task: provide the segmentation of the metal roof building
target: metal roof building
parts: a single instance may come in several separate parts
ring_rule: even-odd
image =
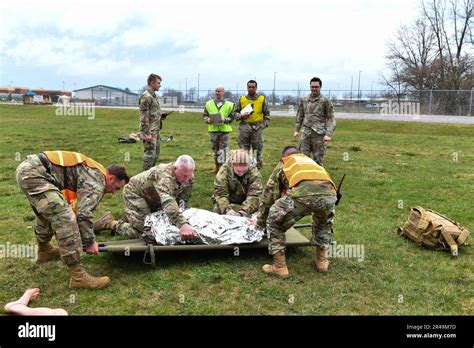
[[[80,89],[74,90],[74,98],[81,100],[88,100],[93,101],[98,104],[111,105],[137,105],[138,101],[138,94],[130,91],[131,90],[117,88],[104,85],[98,85]]]

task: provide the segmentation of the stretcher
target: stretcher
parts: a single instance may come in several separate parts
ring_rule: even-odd
[[[216,245],[166,245],[168,246],[148,244],[143,240],[139,239],[131,240],[122,240],[99,242],[99,252],[123,253],[127,252],[131,253],[142,252],[144,253],[143,260],[144,263],[156,268],[156,254],[163,252],[182,251],[195,251],[218,250],[235,249],[236,247],[240,249],[248,249],[267,248],[269,243],[269,239],[265,238],[263,240],[257,243]],[[286,231],[286,243],[288,247],[302,247],[311,245],[310,241],[293,227]]]

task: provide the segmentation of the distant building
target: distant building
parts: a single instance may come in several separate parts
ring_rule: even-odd
[[[174,107],[178,106],[178,97],[176,96],[163,96],[159,98],[161,106],[170,107]]]
[[[102,85],[93,86],[80,89],[74,90],[74,99],[93,101],[98,104],[111,105],[137,105],[139,95],[127,89],[123,89]]]
[[[32,89],[25,87],[12,87],[9,86],[5,87],[0,87],[0,100],[23,100],[28,103],[39,103],[39,96],[43,96],[42,100],[46,103],[56,102],[60,96],[70,96],[73,94],[69,91],[58,90],[36,89]],[[35,98],[36,95],[36,101]]]

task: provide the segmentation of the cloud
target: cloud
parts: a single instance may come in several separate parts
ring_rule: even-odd
[[[13,6],[3,6],[0,17],[4,29],[0,35],[0,48],[4,63],[1,84],[13,79],[27,85],[35,81],[34,70],[50,71],[51,81],[70,79],[85,81],[101,81],[105,84],[124,85],[140,88],[151,70],[164,76],[164,84],[175,88],[184,78],[195,79],[200,72],[204,88],[212,88],[216,83],[233,84],[240,81],[242,85],[252,76],[262,80],[261,85],[271,89],[273,82],[273,75],[276,70],[280,86],[294,86],[299,81],[306,83],[311,76],[318,75],[330,84],[348,87],[350,76],[362,69],[367,80],[376,78],[377,70],[383,69],[386,41],[395,32],[397,25],[409,20],[416,14],[416,1],[310,1],[210,1],[198,3],[188,1],[166,2],[146,1],[135,3],[120,0],[116,1],[53,2],[24,1]],[[20,67],[31,69],[26,77]]]

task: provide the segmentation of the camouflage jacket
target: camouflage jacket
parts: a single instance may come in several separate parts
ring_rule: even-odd
[[[270,119],[270,110],[268,106],[267,99],[268,98],[265,98],[262,107],[262,111],[264,118],[265,123],[269,125]],[[240,103],[240,97],[239,100],[235,103],[234,114],[234,118],[239,121],[243,119],[240,113],[242,109],[242,107]],[[246,97],[251,100],[255,100],[260,96],[257,92],[254,98],[250,97],[247,93]]]
[[[212,199],[217,205],[218,210],[220,214],[225,214],[230,209],[229,204],[233,203],[242,205],[242,210],[248,214],[254,213],[258,208],[259,197],[262,192],[262,178],[260,173],[256,166],[251,165],[248,170],[240,180],[235,174],[231,164],[227,162],[222,165],[222,166],[216,176],[214,183],[215,191],[212,197]]]
[[[139,100],[140,118],[140,132],[142,138],[147,135],[151,135],[150,123],[156,122],[160,122],[162,113],[158,98],[152,90],[148,89],[142,94]]]
[[[47,179],[60,190],[67,189],[77,193],[76,214],[76,218],[81,236],[82,243],[84,247],[90,246],[96,240],[93,228],[93,214],[100,201],[105,193],[106,183],[106,179],[99,169],[91,168],[83,164],[69,167],[64,167],[53,164],[48,161],[49,165],[48,172],[50,175]],[[50,187],[38,187],[34,189],[38,193],[51,189]],[[38,165],[42,165],[38,158]]]
[[[308,95],[301,99],[296,117],[295,131],[299,132],[302,126],[304,126],[303,131],[313,131],[318,134],[332,136],[333,132],[335,131],[336,125],[333,106],[330,100],[323,96],[315,97]]]
[[[182,225],[188,222],[180,212],[179,205],[181,200],[186,204],[190,199],[192,192],[193,180],[190,184],[183,185],[177,182],[173,169],[173,163],[160,164],[132,177],[127,185],[139,196],[146,200],[152,212],[162,209],[167,215],[171,223],[179,228]]]
[[[321,181],[319,180],[303,181],[289,190],[289,185],[283,170],[283,163],[281,160],[275,168],[269,178],[261,196],[258,211],[257,224],[262,227],[266,227],[266,222],[270,208],[276,200],[285,195],[293,198],[317,195],[335,195],[336,191],[330,182]]]

